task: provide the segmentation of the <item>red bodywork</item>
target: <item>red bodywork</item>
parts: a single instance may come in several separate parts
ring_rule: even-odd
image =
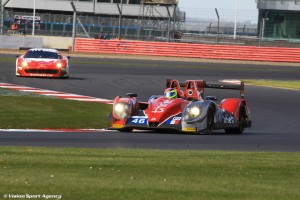
[[[145,113],[148,117],[148,123],[155,123],[159,124],[162,123],[172,116],[175,116],[182,113],[183,109],[191,102],[181,98],[179,98],[172,100],[164,96],[163,96],[149,102],[149,106],[148,107],[145,111]]]
[[[115,97],[114,106],[118,103],[123,103],[126,105],[130,105],[129,111],[128,113],[128,117],[119,119],[121,118],[116,115],[113,111],[113,119],[112,123],[114,128],[123,128],[128,121],[128,118],[132,115],[138,114],[137,111],[142,110],[144,116],[147,116],[147,125],[151,127],[157,127],[161,125],[171,118],[177,116],[181,116],[183,109],[191,102],[182,98],[179,98],[172,100],[164,96],[159,97],[155,97],[147,102],[137,102],[135,97],[127,98]],[[180,120],[176,120],[173,124],[179,124]]]
[[[246,102],[238,98],[227,98],[229,99],[225,99],[220,105],[220,108],[222,108],[228,112],[233,114],[237,119],[239,115],[239,110],[241,103],[245,103]]]

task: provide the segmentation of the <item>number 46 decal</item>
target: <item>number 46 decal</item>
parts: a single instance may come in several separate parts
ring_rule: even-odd
[[[145,118],[135,118],[131,120],[131,124],[146,124],[147,123],[147,119]]]

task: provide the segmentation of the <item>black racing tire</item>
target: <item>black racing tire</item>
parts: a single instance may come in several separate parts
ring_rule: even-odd
[[[63,79],[69,79],[69,74],[68,76],[63,76],[59,78]]]
[[[118,130],[120,132],[132,132],[133,130],[133,128],[123,128]]]
[[[243,103],[240,107],[239,113],[238,126],[239,127],[233,128],[225,129],[225,133],[230,134],[242,134],[244,132],[246,121],[247,116],[246,115],[246,107]]]
[[[214,110],[212,106],[209,106],[208,110],[207,111],[207,127],[205,131],[205,134],[212,134],[212,132],[214,128]]]

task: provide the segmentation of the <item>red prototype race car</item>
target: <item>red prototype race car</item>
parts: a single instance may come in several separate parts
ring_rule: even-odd
[[[60,52],[55,49],[39,48],[34,48],[27,51],[22,55],[17,58],[16,63],[16,75],[19,76],[43,77],[56,77],[69,78],[69,62],[70,56],[62,56]]]
[[[112,121],[112,129],[120,131],[131,131],[134,129],[146,130],[144,129],[157,130],[163,129],[170,130],[176,130],[188,133],[211,134],[213,130],[224,129],[226,133],[243,133],[245,128],[251,127],[252,121],[248,104],[244,98],[244,82],[238,81],[234,83],[220,82],[209,83],[203,80],[188,80],[184,83],[179,83],[178,80],[167,80],[167,87],[165,91],[165,95],[157,95],[151,96],[148,102],[142,102],[137,100],[137,94],[132,93],[128,93],[126,98],[119,96],[115,98],[111,117]],[[228,98],[224,99],[217,105],[217,96],[207,96],[204,99],[204,89],[207,88],[240,90],[240,98]],[[180,89],[184,86],[184,90]]]

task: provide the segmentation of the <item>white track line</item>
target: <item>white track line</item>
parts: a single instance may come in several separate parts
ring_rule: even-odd
[[[105,99],[87,96],[75,94],[67,93],[56,91],[42,89],[29,87],[18,85],[6,83],[0,83],[0,87],[2,88],[20,91],[33,93],[36,94],[55,97],[69,100],[73,100],[87,102],[96,102],[108,104],[112,104],[114,102],[111,100]]]

